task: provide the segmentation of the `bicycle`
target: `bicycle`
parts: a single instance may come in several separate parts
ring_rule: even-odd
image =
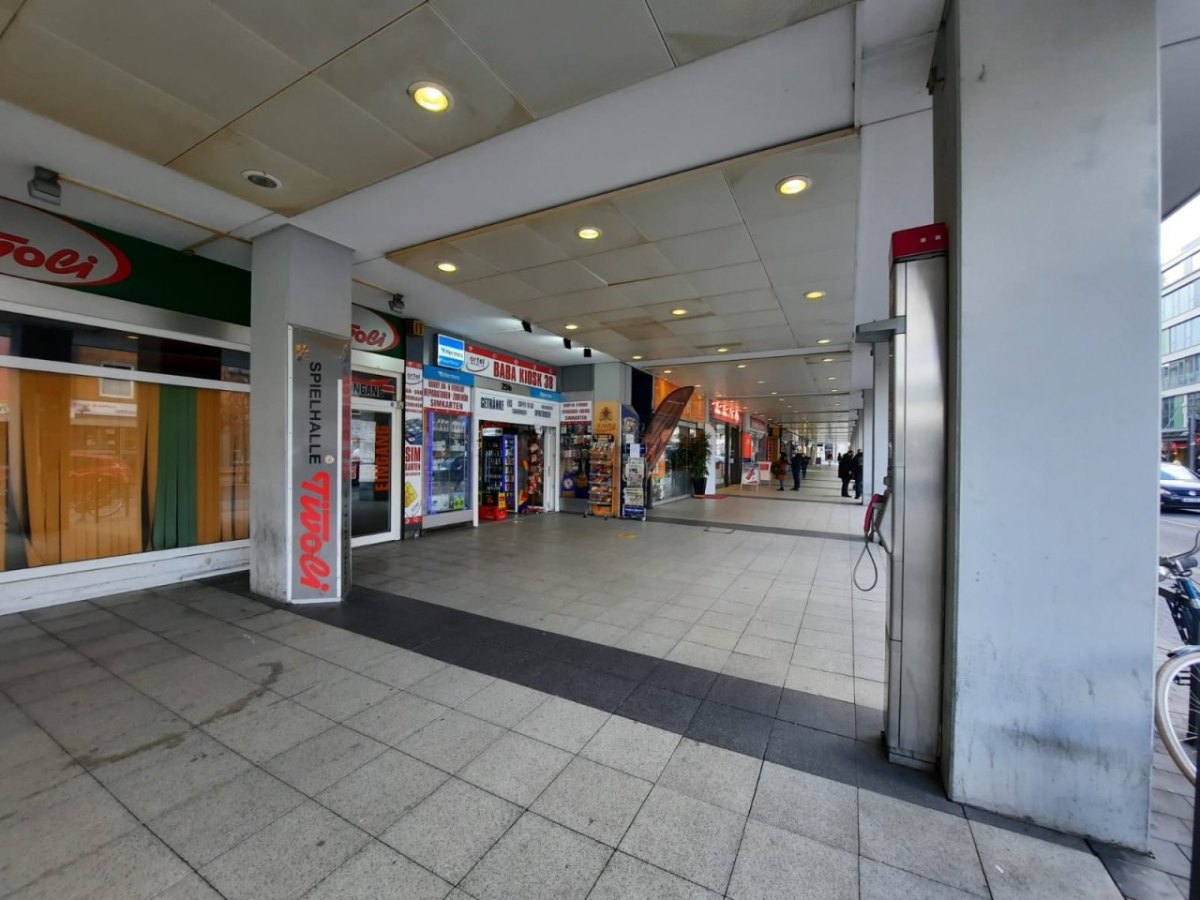
[[[1197,737],[1200,733],[1200,591],[1192,579],[1192,572],[1199,566],[1200,538],[1199,532],[1194,546],[1184,553],[1159,558],[1159,582],[1171,582],[1170,586],[1159,585],[1159,593],[1165,600],[1184,645],[1171,652],[1156,674],[1154,709],[1156,727],[1169,755],[1192,784],[1196,784],[1197,770],[1196,751]]]

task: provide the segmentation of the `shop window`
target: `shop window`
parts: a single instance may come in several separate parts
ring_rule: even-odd
[[[107,378],[0,368],[0,522],[5,538],[2,569],[11,570],[245,539],[249,533],[249,393],[120,380],[136,390],[113,398]]]

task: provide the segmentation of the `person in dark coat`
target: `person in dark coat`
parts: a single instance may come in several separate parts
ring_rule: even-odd
[[[794,451],[790,462],[793,481],[793,491],[798,491],[801,485],[803,468],[803,457],[798,447]]]
[[[863,452],[860,448],[855,454],[852,461],[852,476],[854,487],[854,495],[856,499],[861,499],[863,495],[863,477],[864,471]]]
[[[779,482],[778,491],[784,491],[784,482],[789,469],[788,457],[785,453],[781,451],[780,456],[773,465],[771,470],[774,478]]]
[[[810,459],[808,455],[801,453],[800,457],[801,475],[802,481],[807,475],[807,469],[809,465]]]
[[[849,488],[850,482],[853,476],[853,459],[850,451],[840,455],[838,459],[838,476],[842,483],[841,492],[841,496],[849,498]]]

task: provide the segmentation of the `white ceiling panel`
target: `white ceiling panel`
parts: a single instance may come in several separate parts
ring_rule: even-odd
[[[627,309],[635,305],[635,301],[621,288],[615,287],[601,287],[562,295],[558,298],[571,309],[575,309],[589,313]]]
[[[688,301],[651,304],[644,305],[643,310],[646,314],[658,321],[680,321],[685,317],[674,315],[674,309],[685,308],[687,311],[686,316],[694,318],[704,316],[714,317],[711,310],[704,301],[697,298]]]
[[[534,299],[540,296],[540,291],[510,274],[501,274],[459,285],[462,291],[484,302],[493,304],[506,308],[513,304]]]
[[[665,257],[671,261],[680,272],[691,272],[750,262],[758,260],[758,254],[745,226],[740,224],[661,241],[657,245]]]
[[[857,237],[857,204],[851,202],[809,214],[765,220],[747,226],[759,255],[763,258],[799,252],[830,251],[843,252],[847,246],[852,246]]]
[[[358,189],[386,177],[399,169],[406,169],[427,161],[430,157],[319,79],[308,76],[285,89],[238,120],[236,127],[238,131],[330,178],[347,191]]]
[[[742,223],[742,216],[722,173],[718,171],[710,171],[701,175],[669,181],[660,185],[643,188],[615,199],[614,203],[646,238],[654,241]]]
[[[800,215],[810,211],[832,207],[854,200],[856,196],[859,165],[858,138],[853,137],[784,153],[775,154],[743,163],[734,163],[724,167],[730,188],[745,220],[749,224],[780,217]],[[803,176],[811,179],[811,186],[800,194],[782,195],[775,188],[782,180],[794,176]]]
[[[761,262],[753,262],[691,273],[685,277],[701,296],[714,296],[723,294],[736,293],[772,287]]]
[[[459,286],[469,282],[474,282],[498,274],[496,270],[481,260],[450,244],[440,244],[417,249],[406,253],[403,260],[404,267],[433,280],[446,284]],[[438,264],[443,262],[452,263],[457,269],[452,272],[444,272],[438,269]]]
[[[698,337],[714,336],[718,338],[730,336],[732,330],[730,323],[726,318],[715,315],[706,316],[690,316],[686,318],[663,320],[663,326],[674,335],[692,340]]]
[[[0,97],[158,163],[166,163],[219,128],[220,121],[151,86],[124,71],[97,58],[74,45],[32,24],[31,20],[23,16],[12,24],[0,42]],[[74,77],[63,77],[63,72],[74,73]]]
[[[602,3],[553,0],[506,0],[502,3],[473,0],[431,0],[432,6],[466,40],[537,117],[546,116],[671,69],[673,64],[644,0],[606,0]]]
[[[580,258],[642,243],[645,239],[611,202],[599,201],[576,207],[571,207],[539,216],[529,223],[530,227],[571,257]],[[601,232],[598,238],[584,240],[578,236],[578,231],[585,226],[597,229]]]
[[[760,35],[782,28],[845,4],[850,0],[741,0],[735,3],[728,0],[647,0],[674,60],[681,65],[728,48]]]
[[[427,6],[422,6],[340,55],[315,74],[431,156],[441,156],[530,122],[532,118],[474,51]],[[432,114],[415,105],[406,92],[412,83],[429,80],[444,84],[452,94],[454,104],[444,113]]]
[[[623,291],[634,303],[644,306],[656,303],[674,303],[691,300],[700,296],[700,292],[696,288],[684,275],[673,275],[624,284],[621,286]]]
[[[118,16],[111,5],[90,0],[31,0],[20,16],[225,124],[302,76],[305,69],[263,39],[209,3],[197,3],[190,0],[122,0]],[[74,78],[84,73],[72,72]]]
[[[352,2],[332,3],[327,0],[209,0],[308,69],[314,69],[419,5],[424,0],[356,0]]]
[[[781,307],[779,300],[774,291],[767,289],[728,294],[704,298],[707,306],[720,315],[724,315],[771,310],[777,310]]]
[[[762,264],[774,285],[780,290],[793,289],[806,291],[819,282],[835,279],[852,278],[854,273],[853,258],[846,258],[847,254],[817,253],[794,253],[790,255],[781,255],[764,258]]]
[[[568,259],[567,254],[525,224],[514,224],[453,240],[453,245],[478,257],[500,271],[511,271],[539,266]]]
[[[678,274],[677,270],[655,244],[642,244],[586,257],[582,262],[589,270],[610,284],[619,284],[670,275]]]
[[[604,281],[575,261],[563,261],[533,268],[525,269],[514,273],[517,277],[533,286],[547,295],[565,294],[605,286]]]

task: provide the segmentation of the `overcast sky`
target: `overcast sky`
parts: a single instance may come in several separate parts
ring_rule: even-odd
[[[1200,193],[1198,195],[1166,219],[1161,227],[1161,261],[1166,261],[1178,255],[1186,244],[1200,237]]]

